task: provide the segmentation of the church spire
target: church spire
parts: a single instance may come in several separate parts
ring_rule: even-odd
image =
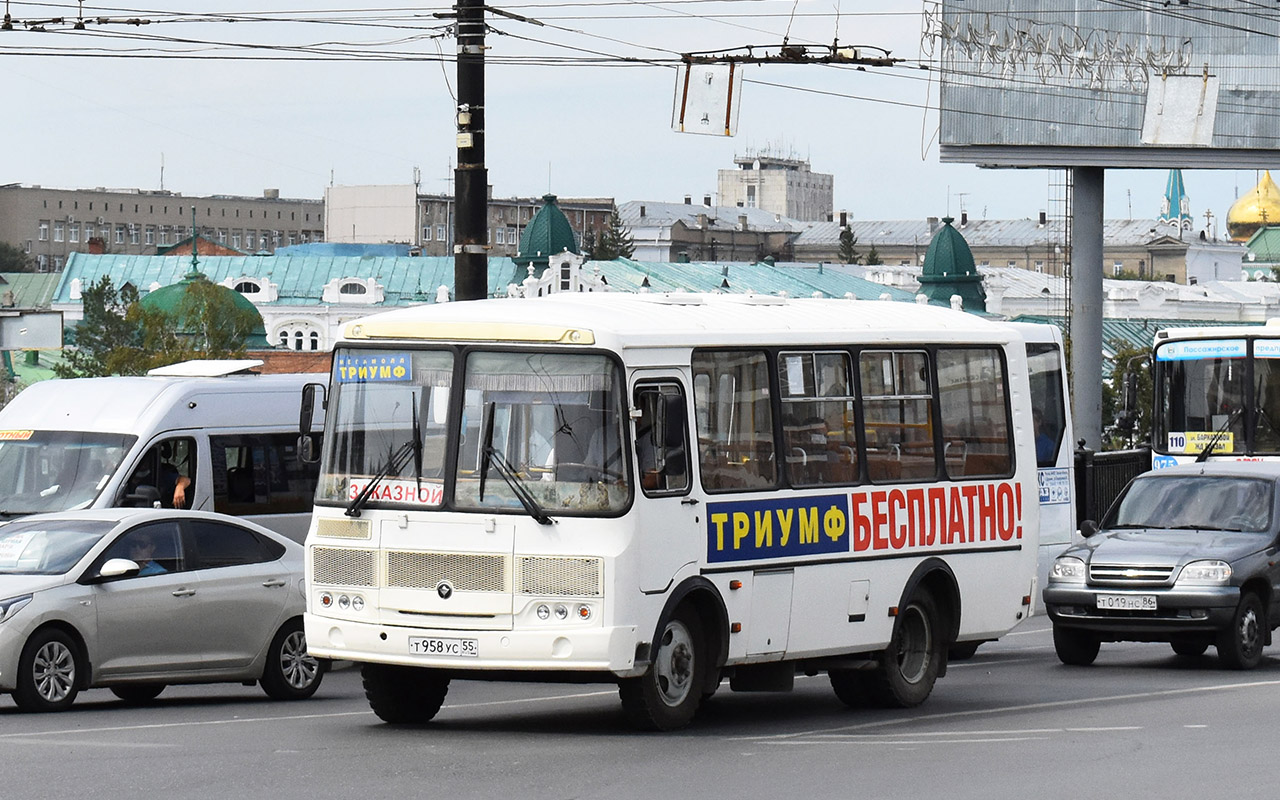
[[[1159,219],[1160,223],[1177,227],[1183,230],[1192,230],[1193,224],[1189,202],[1184,183],[1181,169],[1170,169],[1166,190],[1162,203],[1162,209]]]

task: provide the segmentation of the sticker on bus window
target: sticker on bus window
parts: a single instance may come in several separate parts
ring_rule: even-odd
[[[416,480],[384,479],[377,484],[368,499],[372,501],[437,506],[443,502],[443,485],[423,481],[420,486]],[[366,479],[351,479],[348,489],[348,500],[353,500],[363,492],[370,482]]]
[[[34,432],[33,430],[0,430],[0,441],[24,441],[30,439]]]
[[[1038,470],[1039,505],[1047,505],[1068,504],[1072,502],[1070,477],[1068,468],[1042,468]]]
[[[1172,342],[1159,346],[1156,352],[1156,361],[1167,361],[1224,358],[1242,358],[1246,356],[1245,340],[1203,340],[1189,341]]]
[[[1189,431],[1185,432],[1172,432],[1168,434],[1167,449],[1171,452],[1176,452],[1188,454],[1198,454],[1207,448],[1214,441],[1213,454],[1228,454],[1234,452],[1233,439],[1233,434],[1228,431],[1217,432],[1211,431]]]
[[[403,382],[412,380],[411,357],[406,353],[383,353],[381,354],[341,355],[336,357],[335,372],[336,379],[340,383],[382,382]]]

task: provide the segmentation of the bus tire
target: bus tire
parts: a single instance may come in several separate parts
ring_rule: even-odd
[[[669,731],[685,727],[691,722],[703,698],[706,671],[709,667],[708,651],[700,618],[690,606],[680,606],[664,625],[649,667],[641,677],[620,680],[619,693],[624,711],[632,725],[640,730]]]
[[[881,655],[879,669],[868,673],[868,693],[874,702],[882,707],[909,708],[922,704],[931,692],[945,657],[946,643],[935,601],[929,591],[922,588],[917,590],[899,611],[889,645]]]
[[[448,691],[450,679],[433,671],[419,668],[377,664],[365,664],[362,669],[362,681],[368,703],[375,714],[385,722],[393,724],[421,724],[431,721],[441,708]]]
[[[1053,625],[1053,640],[1056,653],[1062,663],[1075,666],[1089,666],[1095,661],[1100,649],[1100,640],[1094,633]]]
[[[847,669],[833,669],[828,671],[829,680],[835,694],[840,701],[850,708],[863,708],[869,705],[868,682],[868,677],[870,673],[865,670]]]

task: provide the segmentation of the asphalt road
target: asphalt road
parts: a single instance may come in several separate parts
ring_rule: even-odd
[[[671,734],[637,734],[627,728],[614,687],[455,682],[437,720],[423,727],[389,727],[369,713],[355,668],[331,672],[315,698],[299,703],[271,703],[255,686],[172,687],[148,708],[127,708],[105,690],[89,691],[68,713],[21,715],[6,696],[0,702],[0,798],[322,798],[326,800],[388,798],[808,798],[1239,798],[1276,796],[1268,777],[1280,708],[1280,644],[1251,672],[1222,671],[1212,650],[1198,658],[1176,657],[1166,645],[1106,644],[1094,667],[1063,667],[1053,653],[1047,619],[1038,617],[949,670],[925,705],[912,710],[849,710],[837,702],[824,676],[801,678],[789,694],[735,694],[723,687],[689,730]]]

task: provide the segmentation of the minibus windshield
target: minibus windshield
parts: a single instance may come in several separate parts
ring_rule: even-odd
[[[32,430],[4,430],[0,435],[0,514],[11,516],[89,507],[106,486],[137,438],[133,435],[91,432]]]

